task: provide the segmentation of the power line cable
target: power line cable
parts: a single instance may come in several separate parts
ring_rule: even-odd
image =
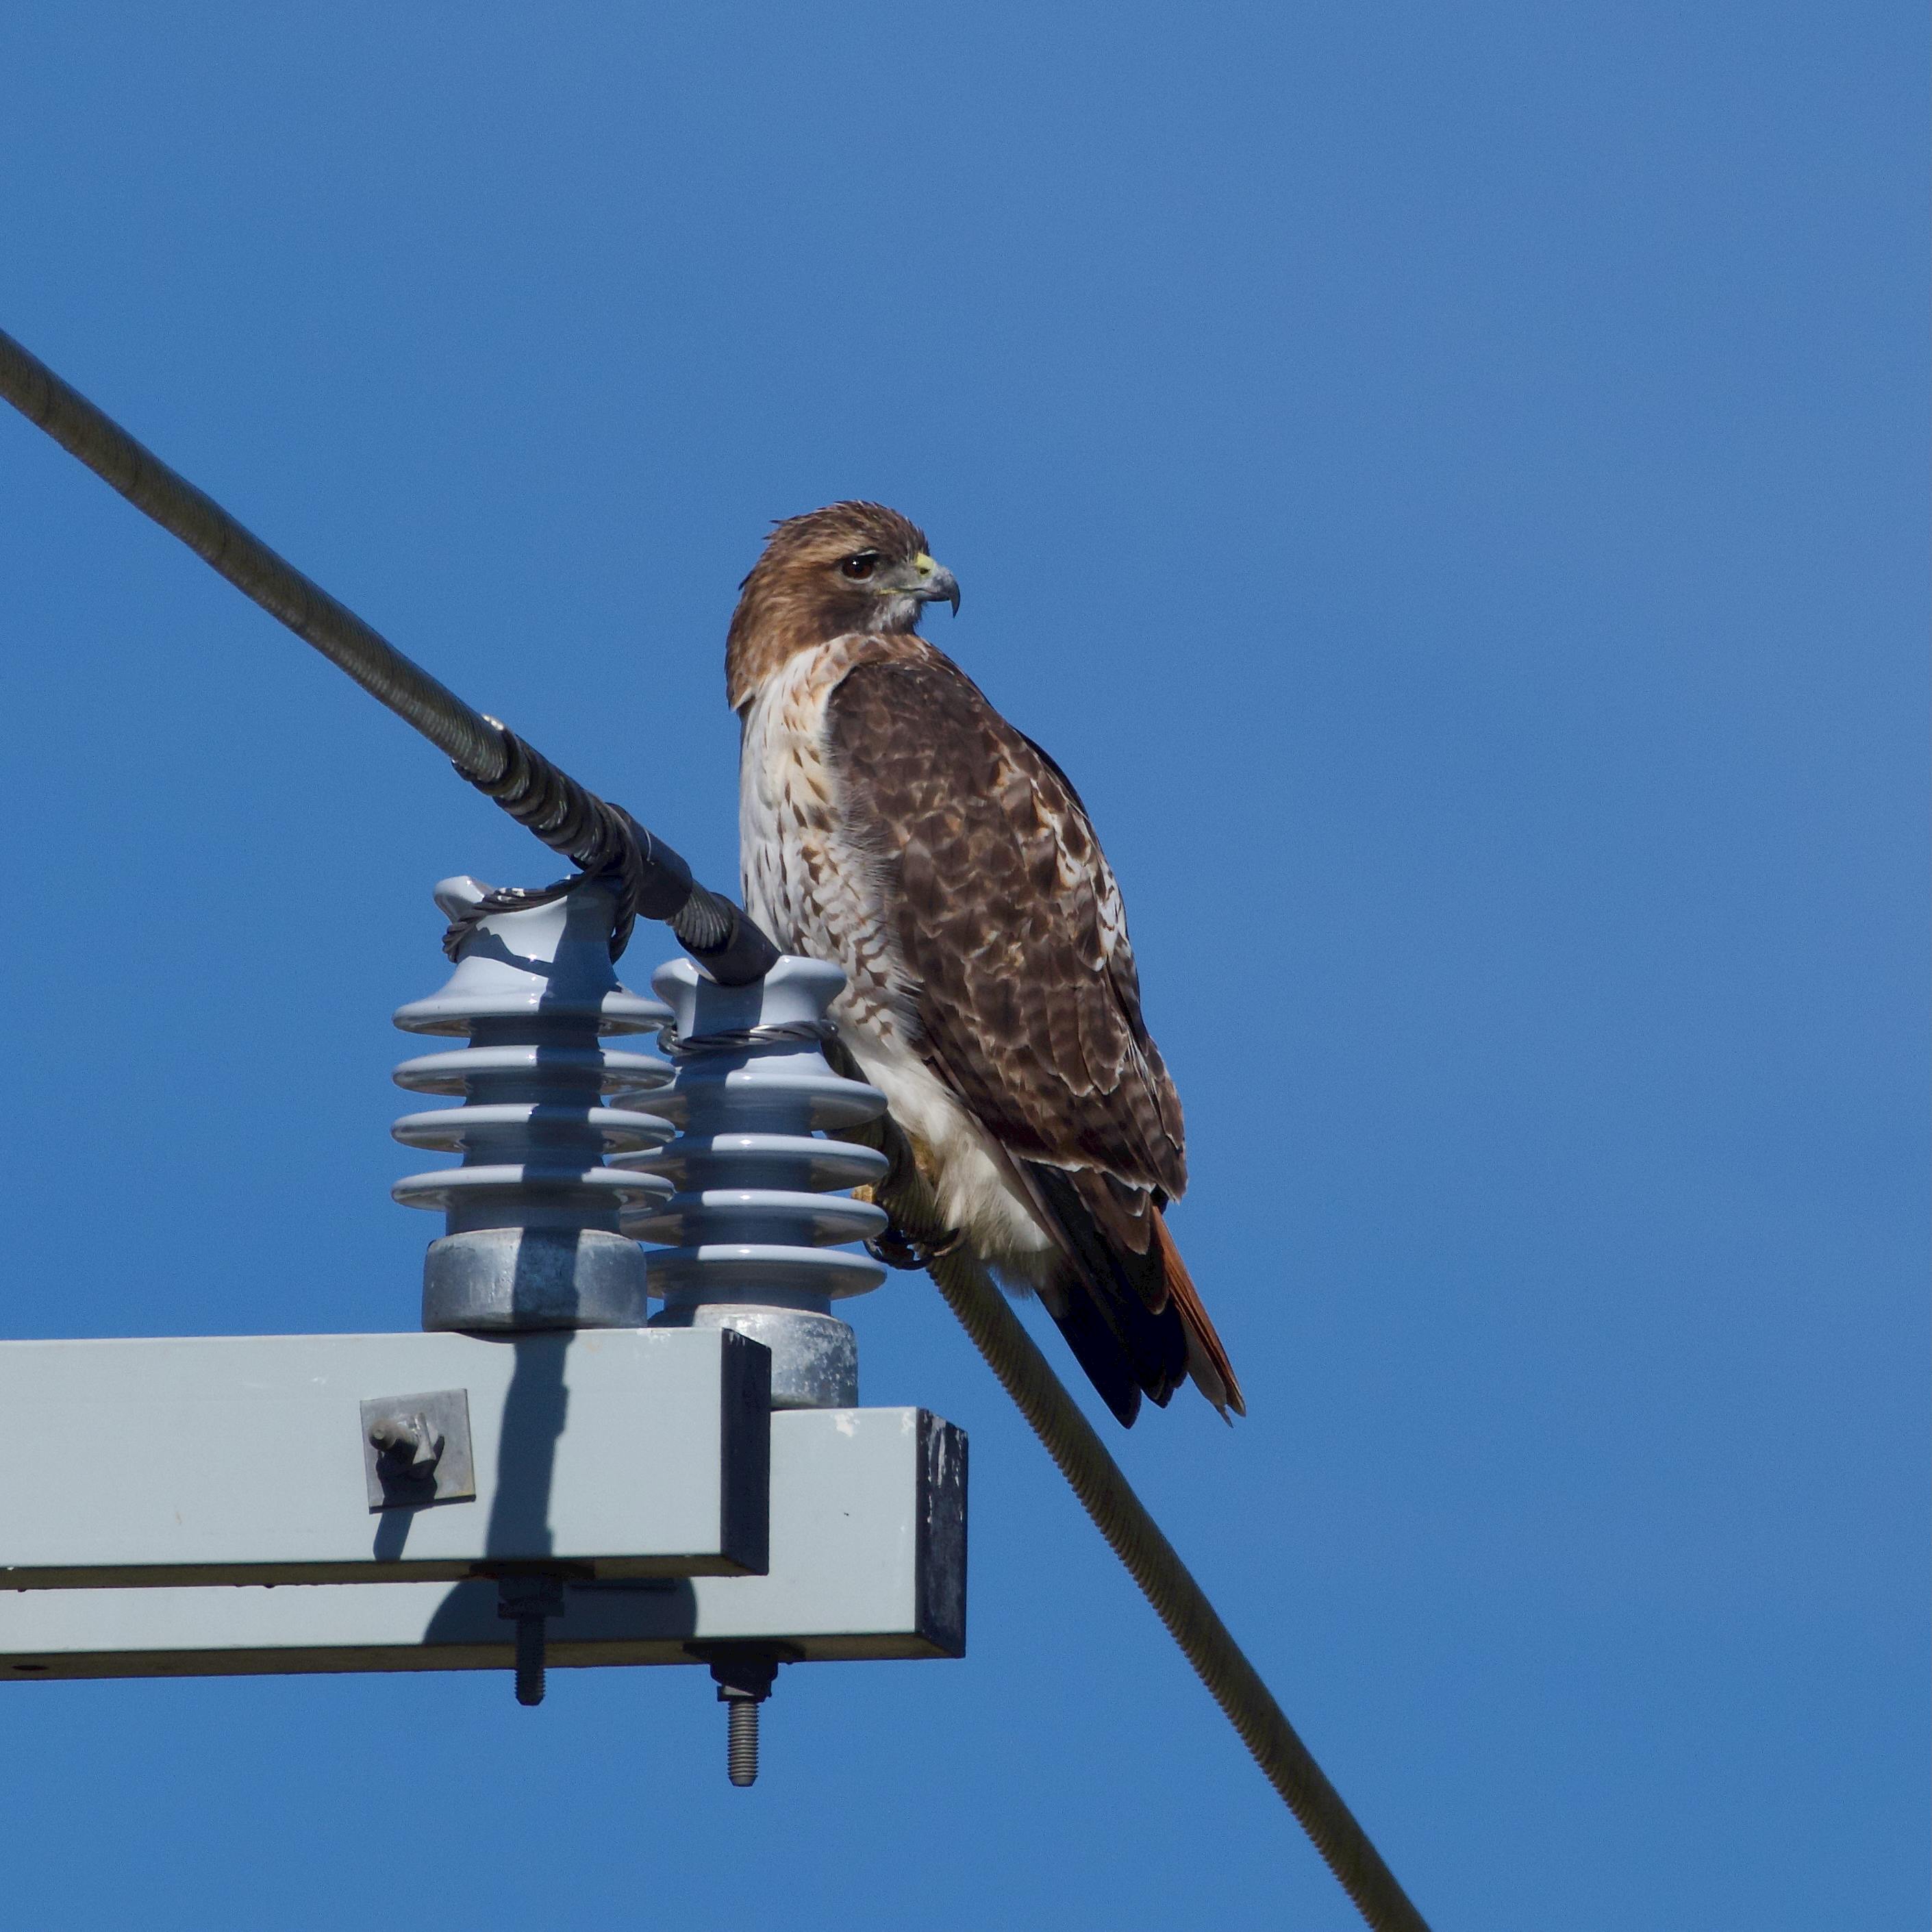
[[[626,886],[628,913],[662,920],[713,976],[729,985],[755,981],[778,956],[777,950],[739,907],[695,883],[683,860],[622,811],[592,794],[500,724],[474,710],[153,454],[4,332],[0,332],[0,395],[452,758],[459,772],[550,846],[592,872],[616,874]],[[933,1252],[927,1267],[947,1304],[1208,1688],[1374,1932],[1429,1932],[1423,1919],[986,1271],[962,1251]],[[893,1162],[877,1195],[905,1234],[931,1248],[950,1233],[903,1138],[887,1120],[874,1129]]]
[[[622,934],[638,915],[662,920],[714,977],[725,984],[747,984],[760,977],[778,956],[778,949],[735,903],[695,882],[684,860],[622,811],[595,796],[498,722],[476,712],[148,450],[4,332],[0,332],[0,394],[142,511],[448,756],[463,775],[548,845],[592,873],[614,876],[623,888]]]
[[[840,1132],[880,1147],[892,1165],[873,1196],[917,1248],[928,1250],[927,1268],[954,1315],[1028,1421],[1084,1508],[1364,1918],[1376,1932],[1429,1932],[1424,1920],[1300,1737],[1100,1438],[986,1271],[962,1249],[944,1247],[951,1233],[903,1136],[890,1119]]]

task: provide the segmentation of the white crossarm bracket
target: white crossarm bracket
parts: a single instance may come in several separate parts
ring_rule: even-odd
[[[532,1566],[604,1579],[758,1573],[766,1565],[770,1355],[761,1346],[728,1331],[630,1330],[527,1332],[488,1340],[450,1333],[0,1342],[0,1589],[66,1590],[121,1586],[459,1580]]]
[[[766,1575],[566,1584],[561,1613],[550,1620],[548,1660],[553,1666],[690,1663],[719,1644],[762,1644],[797,1660],[959,1657],[964,1652],[965,1441],[959,1430],[921,1410],[904,1408],[793,1412],[772,1416],[770,1567]],[[0,1592],[0,1679],[508,1668],[512,1642],[490,1582],[276,1588],[116,1588]]]

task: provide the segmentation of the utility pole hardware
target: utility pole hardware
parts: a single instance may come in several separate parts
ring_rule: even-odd
[[[818,1136],[881,1112],[879,1094],[832,1071],[821,1051],[837,969],[788,958],[750,986],[719,988],[684,961],[657,976],[670,1005],[627,992],[611,968],[615,891],[596,880],[549,893],[499,892],[461,878],[437,888],[452,927],[456,969],[440,993],[400,1009],[399,1026],[468,1043],[404,1062],[398,1084],[458,1104],[409,1114],[394,1130],[406,1145],[459,1154],[460,1164],[400,1180],[396,1198],[446,1216],[424,1259],[422,1334],[0,1342],[0,1678],[476,1668],[512,1670],[520,1703],[540,1703],[549,1666],[682,1663],[707,1666],[728,1708],[731,1780],[756,1777],[758,1712],[782,1664],[964,1654],[965,1440],[923,1410],[858,1408],[856,1343],[830,1303],[878,1286],[883,1268],[831,1246],[874,1232],[885,1217],[833,1192],[884,1172],[877,1153]],[[604,1042],[663,1028],[670,1060]]]

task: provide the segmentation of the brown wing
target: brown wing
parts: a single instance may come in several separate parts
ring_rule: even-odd
[[[1162,1404],[1189,1374],[1224,1415],[1245,1408],[1231,1364],[1165,1226],[1160,1208],[1186,1186],[1182,1121],[1178,1095],[1142,1017],[1137,974],[1117,886],[1077,793],[1048,756],[1001,718],[959,669],[922,639],[868,639],[874,649],[841,680],[826,701],[826,752],[842,784],[844,831],[876,867],[909,983],[903,988],[928,1061],[1012,1156],[1043,1217],[1060,1234],[1066,1270],[1054,1319],[1120,1421],[1132,1424],[1143,1393]]]
[[[1131,1247],[1147,1252],[1148,1192],[1178,1197],[1186,1183],[1181,1111],[1172,1083],[1142,1020],[1137,975],[1117,886],[1079,798],[1053,761],[999,715],[966,676],[932,646],[907,638],[905,650],[855,667],[830,694],[826,712],[827,750],[844,784],[845,830],[882,868],[926,1052],[954,1090],[1000,1142],[1018,1159],[1078,1171],[1102,1210],[1117,1201]]]

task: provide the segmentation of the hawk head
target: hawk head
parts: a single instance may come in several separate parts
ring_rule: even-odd
[[[728,692],[734,709],[742,709],[765,680],[796,651],[850,632],[909,632],[916,629],[922,605],[946,600],[957,613],[960,594],[956,578],[929,555],[925,534],[903,515],[881,505],[846,502],[777,522],[758,562],[744,580],[727,642]]]

